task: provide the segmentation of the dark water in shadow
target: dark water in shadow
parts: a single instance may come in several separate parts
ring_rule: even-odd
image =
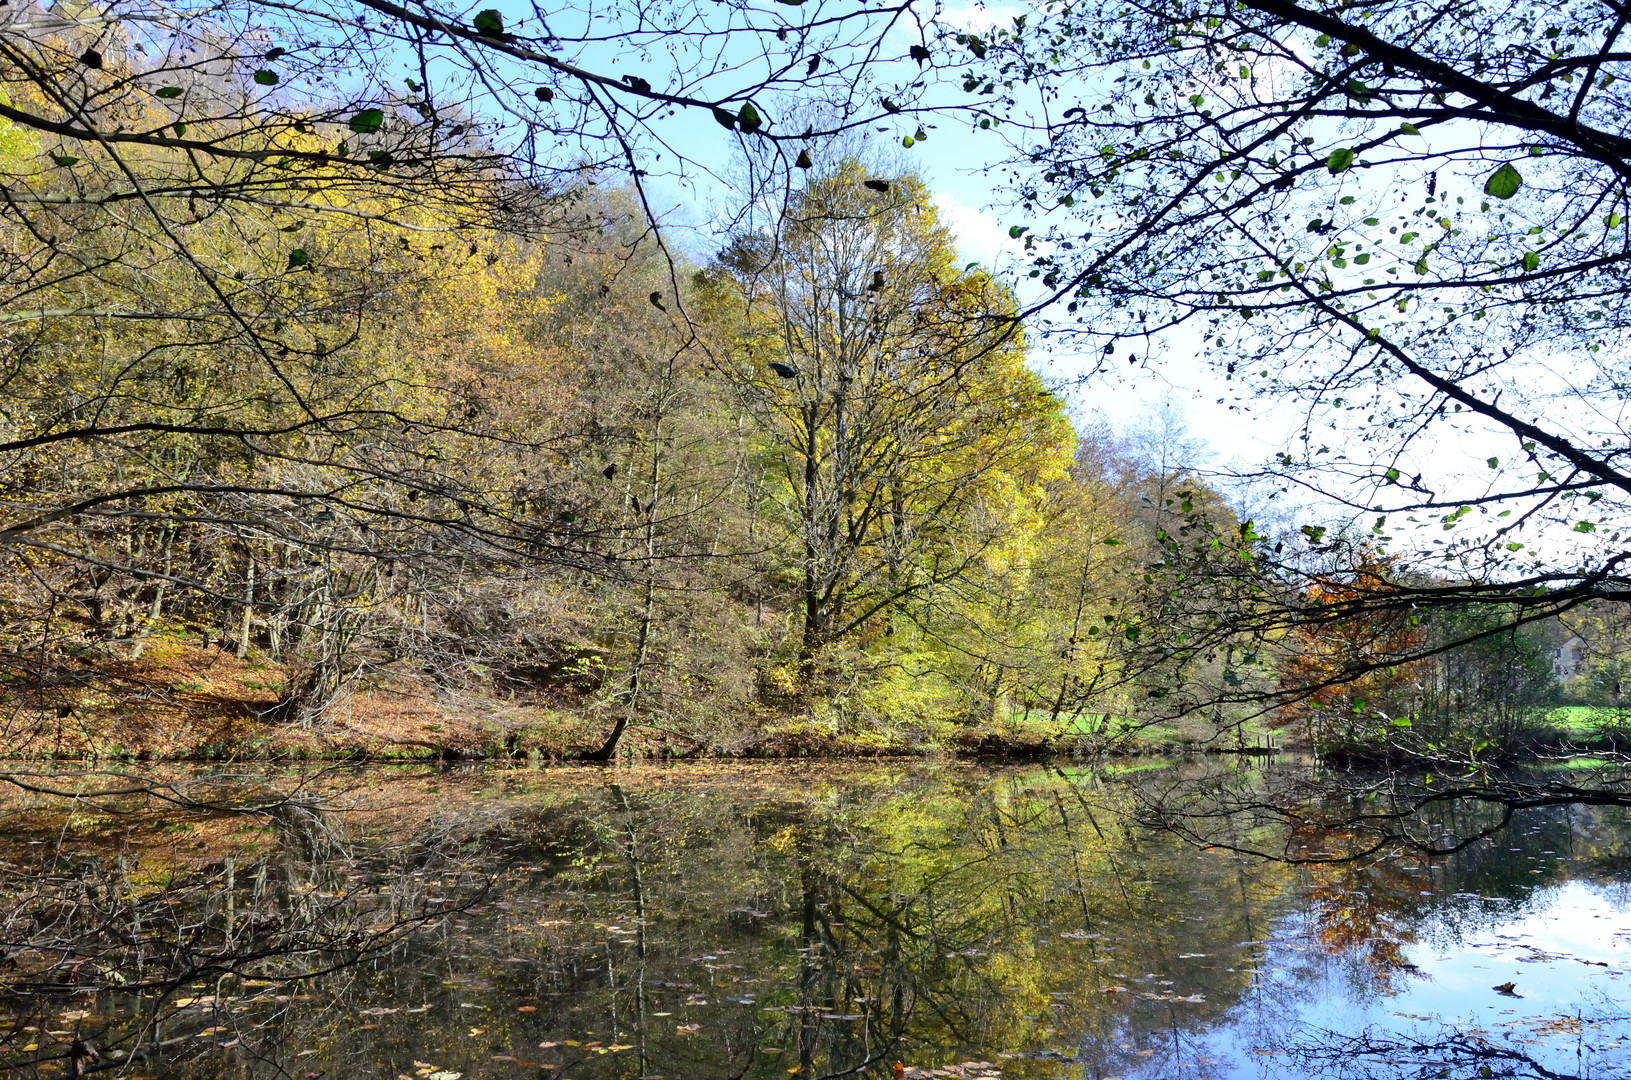
[[[198,934],[197,956],[221,945],[267,956],[235,963],[238,973],[141,994],[123,987],[153,978],[111,944],[82,988],[19,996],[1,1049],[10,1065],[61,1076],[68,1040],[95,1037],[109,1066],[134,1047],[125,1076],[358,1077],[804,1078],[913,1075],[1116,1078],[1631,1076],[1631,845],[1623,812],[1562,810],[1533,813],[1496,839],[1430,865],[1401,857],[1306,870],[1197,847],[1134,825],[1128,775],[1013,767],[860,766],[367,773],[324,781],[322,806],[291,826],[122,824],[114,817],[34,843],[42,861],[121,870],[131,894],[193,879],[207,884],[161,911],[197,911],[144,934]],[[289,984],[276,977],[362,954],[340,970]],[[402,917],[417,921],[380,939],[368,936]],[[20,919],[7,946],[20,956]]]

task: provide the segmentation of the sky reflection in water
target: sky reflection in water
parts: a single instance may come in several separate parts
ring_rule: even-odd
[[[1297,869],[1196,847],[1133,825],[1128,789],[1089,771],[908,766],[731,768],[403,773],[353,786],[338,826],[355,831],[354,847],[301,848],[288,837],[239,862],[238,881],[287,882],[290,896],[377,897],[380,882],[448,917],[359,968],[287,988],[232,982],[164,1015],[167,1056],[143,1075],[445,1080],[519,1076],[686,1080],[891,1076],[897,1060],[908,1075],[1151,1079],[1316,1077],[1325,1080],[1631,1075],[1631,1008],[1631,830],[1619,811],[1543,812],[1451,859]],[[104,1045],[141,1026],[146,1002],[98,1003]]]

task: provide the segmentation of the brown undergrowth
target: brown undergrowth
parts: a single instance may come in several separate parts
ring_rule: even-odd
[[[610,724],[580,692],[514,696],[441,684],[408,670],[376,672],[356,682],[319,715],[305,723],[289,722],[278,706],[298,677],[295,669],[255,655],[244,657],[198,636],[155,635],[140,656],[84,654],[72,657],[8,658],[7,671],[31,673],[0,688],[0,756],[14,760],[167,761],[470,759],[576,760],[600,745]],[[655,725],[631,724],[620,746],[620,756],[631,758],[863,758],[944,754],[1039,758],[1091,749],[1082,738],[1015,726],[943,723],[885,727],[862,723],[842,725],[803,712],[747,707],[729,728],[705,738]]]

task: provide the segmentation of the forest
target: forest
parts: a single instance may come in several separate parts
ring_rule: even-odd
[[[733,202],[699,255],[677,246],[653,216],[630,129],[570,131],[616,150],[608,161],[520,159],[481,94],[449,97],[410,77],[373,100],[324,78],[342,55],[446,64],[428,41],[357,33],[327,13],[253,29],[207,14],[167,16],[59,7],[14,9],[6,16],[0,164],[4,177],[4,578],[0,583],[5,749],[15,757],[653,756],[1314,748],[1333,755],[1504,756],[1543,744],[1615,745],[1623,649],[1613,601],[1619,555],[1536,575],[1503,525],[1423,562],[1378,522],[1342,521],[1360,459],[1281,461],[1280,478],[1325,483],[1321,524],[1203,468],[1172,409],[1123,430],[1066,404],[1068,387],[1042,376],[1035,351],[1049,334],[1108,334],[1131,297],[1197,304],[1183,278],[1065,262],[1071,243],[1015,225],[1037,267],[1018,280],[966,263],[911,155],[847,120],[838,93],[865,94],[865,66],[839,74],[800,115],[804,136],[771,136],[752,101],[712,116],[732,133]],[[1569,447],[1570,471],[1452,505],[1390,466],[1379,480],[1445,524],[1510,503],[1531,520],[1604,495]],[[1053,132],[1049,184],[1101,194],[1141,170],[1138,154],[1086,172],[1068,124]],[[990,63],[1028,48],[1022,19],[989,42],[947,29],[935,47]],[[494,8],[452,41],[494,48],[493,79],[519,47]],[[1321,303],[1340,324],[1357,308],[1302,297],[1260,345],[1237,336],[1228,373]],[[1079,309],[1094,295],[1110,313],[1072,330],[1034,301],[1037,280]],[[572,126],[550,85],[527,92],[532,139]],[[1483,375],[1470,373],[1415,408],[1423,431]],[[1290,179],[1341,179],[1340,150],[1311,168],[1266,157]],[[884,96],[884,116],[920,117],[908,148],[947,107],[922,99],[911,113]],[[1231,301],[1248,321],[1281,304],[1248,282]],[[1264,372],[1274,394],[1325,393],[1324,384]],[[644,78],[621,77],[615,89],[663,102]],[[980,97],[975,129],[991,129],[998,104]],[[1517,427],[1532,461],[1550,445]]]
[[[1631,1074],[1631,906],[1626,903],[1631,579],[1631,306],[1631,10],[1611,0],[1122,0],[1009,5],[908,0],[477,0],[0,0],[0,1072],[47,1076],[454,1080],[483,1077],[1114,1080],[1611,1080]]]

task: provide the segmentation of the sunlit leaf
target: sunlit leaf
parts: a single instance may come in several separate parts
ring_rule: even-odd
[[[1520,174],[1510,163],[1501,166],[1485,183],[1483,190],[1486,195],[1503,200],[1512,198],[1522,186],[1523,180]]]

